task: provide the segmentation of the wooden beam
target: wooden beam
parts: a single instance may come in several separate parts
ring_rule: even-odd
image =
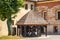
[[[43,26],[41,25],[45,26],[49,24],[17,24],[18,25],[24,26],[22,25],[26,26],[27,25],[32,26]]]

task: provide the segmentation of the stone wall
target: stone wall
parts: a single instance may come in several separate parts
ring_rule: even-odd
[[[53,27],[56,26],[58,27],[58,33],[60,33],[60,20],[57,19],[58,15],[57,14],[59,10],[60,12],[60,1],[55,1],[57,2],[47,2],[37,3],[36,8],[41,15],[43,11],[44,12],[45,10],[46,14],[46,21],[48,22],[47,29],[48,33],[54,34],[53,33]]]

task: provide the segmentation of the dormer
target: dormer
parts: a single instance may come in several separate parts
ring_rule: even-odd
[[[30,1],[31,0],[26,0],[25,3],[25,10],[34,10],[34,2]]]
[[[38,2],[49,1],[51,0],[26,0],[25,3],[25,9],[28,10],[28,9],[32,10],[36,10],[36,3]]]

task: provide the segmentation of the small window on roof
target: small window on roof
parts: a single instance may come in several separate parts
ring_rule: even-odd
[[[31,10],[33,10],[33,5],[31,3]]]
[[[28,7],[28,4],[25,4],[25,8],[27,11]]]

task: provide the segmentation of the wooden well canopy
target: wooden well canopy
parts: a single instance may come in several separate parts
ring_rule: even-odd
[[[32,10],[30,11],[21,18],[16,24],[19,25],[47,25],[48,24],[46,20],[45,20],[40,16],[40,12],[39,14],[36,10]]]

